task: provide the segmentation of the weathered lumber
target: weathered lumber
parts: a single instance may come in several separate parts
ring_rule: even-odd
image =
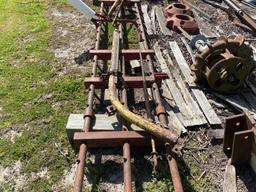
[[[190,88],[200,107],[208,121],[210,125],[217,125],[221,124],[221,121],[210,104],[204,93],[198,88],[197,87],[194,82],[194,79],[191,73],[192,73],[186,61],[181,52],[177,43],[175,42],[170,42],[170,46],[172,51],[174,55],[178,65],[184,77]]]
[[[195,116],[194,118],[198,120],[196,121],[202,121],[202,124],[206,124],[207,122],[205,118],[198,105],[194,99],[191,95],[191,94],[184,82],[177,68],[175,67],[167,50],[164,50],[163,52],[167,59],[167,61],[172,69],[172,74],[176,81],[176,83],[180,90],[183,96],[185,102],[189,107],[192,111],[190,112]],[[171,74],[171,72],[169,68],[168,69],[168,74]]]
[[[151,22],[150,18],[148,14],[148,5],[145,4],[141,6],[141,8],[143,15],[144,21],[146,28],[148,36],[149,35],[153,35],[152,25]]]
[[[157,6],[153,6],[151,12],[151,21],[153,33],[156,34],[156,28],[155,19],[156,21],[155,14],[155,7]]]
[[[161,8],[157,7],[155,7],[155,11],[158,22],[161,32],[165,35],[170,36],[172,35],[172,31],[169,30],[166,26],[166,21],[165,17]]]
[[[224,137],[224,129],[211,129],[207,130],[208,137],[209,136],[215,139],[223,139]]]
[[[230,164],[230,161],[229,161],[226,167],[224,175],[223,190],[223,192],[235,192],[237,191],[236,182],[236,171],[234,166]]]
[[[177,131],[179,134],[187,132],[187,131],[184,126],[180,120],[183,117],[178,117],[181,116],[180,112],[178,112],[174,113],[171,107],[167,101],[163,99],[162,101],[166,111],[168,115],[168,125],[172,125],[172,126],[177,128]],[[168,91],[167,90],[166,84],[165,86],[163,83],[162,87],[164,92]],[[167,94],[169,93],[164,93]]]
[[[190,94],[186,90],[186,88],[184,89],[185,86],[183,81],[180,82],[176,81],[175,83],[174,79],[173,75],[172,75],[162,54],[160,48],[158,44],[155,44],[154,48],[156,55],[157,58],[163,72],[165,72],[169,75],[169,79],[165,80],[165,82],[164,82],[166,86],[165,91],[169,92],[169,93],[174,100],[176,105],[174,108],[181,113],[181,116],[177,116],[181,122],[182,122],[185,127],[193,126],[205,124],[206,122],[205,118],[201,115],[195,115],[195,106],[193,105],[189,102],[192,98]],[[199,111],[200,111],[198,107],[197,107]]]

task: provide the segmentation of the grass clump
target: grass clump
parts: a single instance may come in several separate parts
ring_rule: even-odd
[[[38,172],[47,166],[49,177],[45,178],[38,178],[33,181],[29,181],[26,187],[26,191],[52,191],[51,186],[60,181],[66,168],[70,168],[74,160],[74,154],[70,148],[66,138],[65,127],[68,115],[76,109],[83,107],[84,98],[83,87],[83,80],[71,74],[60,78],[55,73],[52,66],[55,57],[48,50],[52,32],[51,27],[46,18],[46,11],[49,5],[53,5],[66,6],[67,0],[41,1],[36,1],[26,0],[22,1],[12,0],[7,1],[0,0],[0,54],[0,115],[1,119],[0,124],[0,131],[3,133],[11,129],[22,133],[20,137],[16,138],[14,143],[8,138],[2,138],[0,141],[0,163],[2,167],[11,166],[18,160],[22,161],[21,174],[29,174],[33,172]],[[4,183],[4,191],[9,191],[11,185]],[[60,151],[64,149],[68,151],[65,157]],[[60,149],[56,148],[57,143]]]

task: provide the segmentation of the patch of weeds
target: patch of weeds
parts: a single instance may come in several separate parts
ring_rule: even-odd
[[[143,190],[141,191],[148,192],[172,192],[173,190],[173,186],[172,188],[171,183],[169,179],[165,179],[161,180],[156,180],[152,182],[145,183],[143,186]]]
[[[52,191],[51,185],[53,184],[48,180],[44,178],[39,178],[35,180],[30,184],[32,185],[28,186],[26,190],[29,191],[45,192],[49,192]]]

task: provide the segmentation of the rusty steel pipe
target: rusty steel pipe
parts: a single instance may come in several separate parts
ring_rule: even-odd
[[[181,181],[180,175],[178,169],[177,163],[175,158],[175,154],[172,154],[169,144],[168,146],[167,144],[166,148],[167,154],[167,158],[170,172],[172,179],[173,184],[175,191],[176,192],[183,192],[183,187]]]
[[[75,178],[73,191],[76,192],[82,192],[83,180],[84,174],[85,160],[86,162],[87,145],[84,143],[82,143],[79,148],[78,166],[77,167],[75,175]],[[93,100],[95,88],[93,84],[91,84],[89,89],[88,102],[84,118],[84,126],[83,130],[86,132],[90,131],[92,125],[93,111]],[[96,54],[93,58],[94,62],[92,70],[92,77],[95,77],[97,73],[98,57]],[[100,34],[101,26],[100,24],[97,28],[96,38],[95,49],[99,49],[100,43]],[[103,9],[104,3],[101,3],[100,10],[101,13],[103,13]]]
[[[127,142],[126,141],[123,145],[123,172],[124,188],[124,192],[132,192],[132,180],[131,161],[131,153],[130,144]],[[128,43],[125,38],[124,33],[125,28],[123,25],[119,25],[119,29],[121,34],[123,34],[120,37],[122,44],[123,48],[124,46],[125,43],[127,45]],[[122,91],[122,100],[124,107],[128,108],[127,90],[125,87]],[[126,74],[126,68],[125,59],[123,55],[121,59],[121,64],[122,76],[124,77]],[[129,124],[124,118],[123,120],[123,131],[128,131],[129,129]],[[122,9],[120,15],[123,15],[124,13],[124,12]]]
[[[77,167],[75,180],[74,187],[73,191],[75,192],[79,192],[82,191],[83,178],[84,172],[85,163],[87,148],[86,144],[81,144],[79,150],[79,156],[77,160]]]
[[[126,142],[125,144],[124,142],[123,149],[123,169],[124,185],[124,192],[132,192],[132,181],[131,164],[131,159],[130,144]]]
[[[178,135],[174,132],[170,130],[165,129],[159,125],[157,125],[152,122],[151,121],[133,113],[125,108],[119,100],[116,91],[116,86],[115,82],[117,81],[117,77],[113,75],[109,75],[109,97],[112,104],[117,110],[121,116],[130,122],[145,130],[146,131],[155,136],[159,139],[165,141],[165,142],[176,143],[178,139]]]
[[[181,180],[179,173],[177,164],[176,159],[172,156],[170,148],[170,144],[167,144],[166,147],[167,159],[172,179],[175,192],[183,192],[183,188]],[[142,35],[142,39],[144,43],[144,48],[147,49],[149,48],[145,33],[145,30],[142,24],[142,19],[140,15],[140,12],[139,7],[137,3],[135,3],[136,12],[137,12],[138,21],[138,25],[140,29],[140,34]],[[164,107],[162,103],[160,92],[156,83],[155,82],[152,86],[153,91],[157,106],[158,109],[164,109]],[[167,126],[167,119],[166,112],[165,114],[162,110],[158,110],[161,112],[158,115],[159,121],[165,126]],[[151,59],[150,55],[147,55],[147,61],[149,64],[149,69],[151,72],[152,73],[154,72],[152,59]],[[170,156],[171,158],[171,159],[169,158]]]

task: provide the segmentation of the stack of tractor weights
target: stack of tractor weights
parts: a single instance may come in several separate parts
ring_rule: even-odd
[[[191,69],[195,72],[196,82],[205,82],[214,90],[223,93],[232,93],[236,91],[241,87],[252,70],[254,65],[253,54],[252,49],[244,43],[244,37],[240,35],[233,37],[217,37],[215,42],[209,43],[207,38],[201,34],[191,9],[187,5],[180,3],[173,3],[165,8],[166,22],[166,26],[173,31],[183,34],[190,42],[191,47],[196,50],[197,54],[196,53],[195,61],[191,67]]]
[[[177,32],[180,32],[179,26],[180,27],[189,34],[191,35],[195,35],[199,34],[199,28],[194,18],[193,12],[191,10],[187,5],[180,3],[173,3],[166,7],[165,11],[167,19],[166,25],[168,28]]]

